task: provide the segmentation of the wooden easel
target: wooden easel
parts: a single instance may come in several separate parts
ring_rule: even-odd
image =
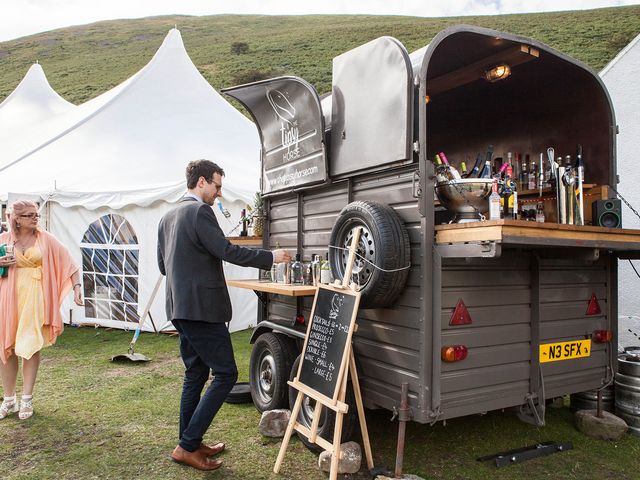
[[[299,381],[303,365],[304,357],[300,363],[297,374],[293,381],[287,383],[298,391],[298,393],[291,416],[274,468],[274,473],[279,473],[289,442],[294,430],[307,437],[310,442],[318,445],[332,454],[329,480],[336,480],[341,452],[340,447],[344,415],[348,412],[348,405],[345,401],[348,378],[350,373],[353,387],[367,464],[370,471],[374,466],[359,382],[351,341],[352,333],[358,329],[355,323],[357,312],[357,307],[352,314],[349,332],[338,375],[338,387],[332,399],[322,394],[304,384]],[[355,292],[358,299],[360,295],[350,283],[351,274],[356,253],[356,249],[362,229],[358,227],[355,232],[350,248],[347,266],[342,283],[337,280],[329,289],[340,292],[349,289]],[[331,443],[318,435],[318,426],[323,407],[336,411],[333,442]],[[316,401],[312,424],[309,429],[297,421],[304,395]],[[304,345],[302,351],[303,356],[308,342],[312,319],[309,323]],[[311,312],[315,312],[318,294],[316,294]]]

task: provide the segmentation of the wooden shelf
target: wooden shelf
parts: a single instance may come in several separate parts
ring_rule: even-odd
[[[236,237],[226,237],[231,243],[235,245],[248,246],[257,246],[262,247],[263,243],[263,237],[247,236],[238,236]]]
[[[229,286],[248,289],[256,291],[295,297],[306,296],[314,296],[318,287],[305,285],[288,285],[281,283],[275,283],[267,281],[255,280],[226,280],[226,284]]]
[[[488,221],[457,224],[439,225],[435,227],[436,237],[436,245],[485,242],[495,242],[505,245],[561,246],[598,248],[621,251],[640,250],[640,230],[610,228],[587,226],[562,225],[554,223],[541,223],[518,220],[492,220]]]

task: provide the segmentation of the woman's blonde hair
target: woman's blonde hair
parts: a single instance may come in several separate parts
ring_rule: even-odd
[[[36,212],[39,208],[36,202],[26,200],[18,200],[13,203],[8,207],[7,212],[9,219],[9,230],[16,233],[19,229],[17,221],[17,217],[23,214],[30,209],[36,208]]]

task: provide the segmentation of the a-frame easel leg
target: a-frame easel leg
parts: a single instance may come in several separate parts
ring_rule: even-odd
[[[351,375],[353,388],[361,431],[368,469],[370,470],[374,468],[374,466],[367,425],[364,410],[355,360],[352,349],[350,349],[349,362],[349,370]]]
[[[282,443],[276,462],[274,466],[274,473],[278,474],[282,463],[291,437],[299,414],[304,396],[302,392],[298,392],[298,393],[294,407],[291,413],[291,418],[284,436]]]

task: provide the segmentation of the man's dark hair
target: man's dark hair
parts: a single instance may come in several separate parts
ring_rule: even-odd
[[[211,182],[214,174],[217,173],[221,176],[224,176],[224,170],[216,164],[208,160],[202,159],[189,162],[186,168],[187,187],[191,189],[195,188],[200,177],[204,177],[207,182]]]

